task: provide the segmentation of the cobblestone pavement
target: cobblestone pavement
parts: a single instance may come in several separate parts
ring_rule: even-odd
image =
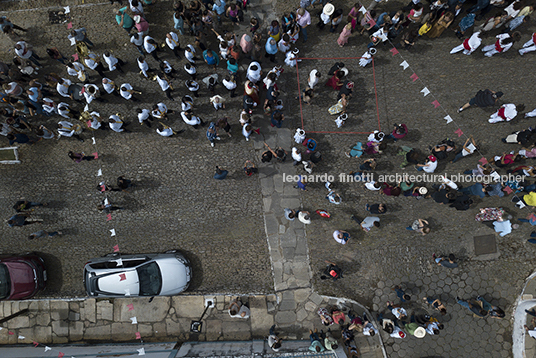
[[[246,179],[239,170],[244,160],[254,157],[253,148],[242,140],[234,124],[233,148],[223,142],[211,150],[202,130],[189,130],[175,138],[159,138],[151,131],[132,123],[128,134],[96,133],[105,149],[101,163],[110,179],[122,174],[133,177],[138,186],[131,194],[113,194],[112,201],[128,209],[117,215],[117,230],[132,238],[125,247],[152,251],[179,247],[194,256],[195,272],[202,272],[193,290],[202,292],[241,291],[269,292],[272,288],[267,254],[272,244],[270,234],[278,234],[278,240],[291,230],[300,238],[301,228],[287,225],[279,208],[299,204],[306,210],[326,209],[332,213],[332,219],[315,218],[306,231],[313,286],[320,294],[351,298],[369,306],[372,311],[383,311],[387,300],[396,300],[390,288],[399,283],[414,296],[407,308],[416,312],[426,308],[420,304],[422,296],[439,296],[447,305],[448,315],[440,318],[447,327],[438,337],[410,338],[400,341],[384,337],[389,357],[420,356],[455,357],[485,352],[491,357],[511,356],[511,316],[513,303],[534,264],[534,250],[526,241],[530,229],[526,224],[512,234],[497,240],[499,255],[492,260],[480,260],[474,255],[473,236],[494,233],[491,229],[471,219],[481,206],[502,206],[516,218],[527,215],[515,209],[509,198],[476,200],[473,208],[464,213],[426,200],[385,197],[364,190],[360,184],[335,182],[334,187],[343,197],[343,205],[333,207],[325,199],[326,191],[322,183],[311,183],[307,192],[280,191],[279,177],[289,166],[261,168],[260,182],[253,178]],[[51,208],[39,209],[51,228],[63,229],[67,235],[58,239],[25,243],[22,249],[48,253],[47,259],[61,268],[62,275],[51,276],[51,295],[81,295],[81,268],[88,256],[104,254],[113,246],[105,235],[109,226],[102,217],[91,211],[101,197],[94,190],[97,163],[74,164],[59,160],[69,150],[88,150],[89,145],[62,139],[59,143],[40,143],[34,147],[21,149],[23,165],[6,167],[3,172],[4,186],[0,206],[9,207],[20,197],[51,201]],[[514,50],[487,59],[479,51],[471,56],[447,54],[459,42],[451,32],[445,32],[439,40],[420,39],[413,50],[400,52],[466,134],[472,134],[486,157],[516,148],[499,142],[507,133],[530,126],[534,121],[522,120],[491,125],[486,121],[492,110],[470,109],[458,115],[454,111],[480,89],[489,88],[504,91],[503,103],[524,102],[531,111],[536,105],[536,97],[524,86],[526,68],[533,68],[536,60],[531,54],[521,57]],[[430,105],[432,99],[419,93],[423,86],[418,82],[410,82],[411,68],[403,72],[400,57],[393,57],[386,47],[381,46],[374,62],[381,128],[387,131],[394,123],[405,122],[411,130],[408,137],[398,143],[423,150],[447,137],[454,137],[455,128],[442,120],[444,113]],[[377,128],[372,67],[361,68],[345,60],[356,83],[354,98],[349,107],[350,118],[343,130],[367,132]],[[343,153],[357,141],[365,141],[364,135],[316,135],[324,159],[314,172],[336,175],[356,170],[361,161],[346,158]],[[297,43],[302,55],[320,57],[355,57],[365,52],[367,38],[353,36],[348,46],[341,49],[334,44],[338,34],[319,33],[312,27],[307,46]],[[325,108],[335,103],[335,93],[321,86],[312,106],[304,108],[305,130],[336,130]],[[455,297],[470,298],[479,294],[508,311],[506,320],[476,319],[455,302]],[[382,216],[382,228],[363,235],[349,215],[366,216],[364,204],[380,201],[387,204],[389,212]],[[30,33],[30,41],[36,37],[41,26],[45,40],[51,40],[62,33],[60,49],[68,55],[64,26],[44,24],[45,16],[29,20],[13,13],[12,20],[22,26],[37,21]],[[121,47],[125,38],[112,22],[87,24],[83,21],[94,41]],[[282,82],[288,116],[285,126],[292,132],[300,123],[293,98],[297,90],[292,70],[287,69]],[[379,161],[377,173],[415,172],[411,167],[401,171],[396,146],[391,144]],[[290,267],[279,266],[271,254],[277,291],[277,276],[294,281],[297,288],[307,286],[304,268]],[[342,263],[346,278],[335,283],[318,280],[317,272],[327,260]],[[461,258],[460,269],[449,271],[432,264],[432,252],[440,254],[454,253]],[[9,229],[3,227],[1,251],[8,250],[33,228]],[[137,88],[142,88],[149,104],[161,97],[156,85],[141,81],[136,73],[125,76]],[[440,164],[437,172],[453,174],[476,166],[478,157],[474,156],[455,164]],[[304,61],[300,65],[300,77],[304,78],[313,67],[320,69],[326,81],[331,61]],[[433,232],[424,237],[405,230],[418,217],[429,219]],[[210,178],[213,165],[235,168],[232,179],[217,184]],[[338,245],[331,237],[332,230],[341,228],[350,232],[354,238],[345,246]],[[285,194],[276,199],[267,198],[263,175],[271,172],[275,192]],[[113,102],[97,108],[105,115],[126,110],[125,103]],[[264,213],[272,211],[276,221],[264,217],[270,246],[264,246],[263,219],[260,214],[264,205]],[[303,248],[281,241],[281,255],[300,253]],[[256,123],[267,140],[274,140],[273,132],[259,116]],[[170,26],[171,14],[166,22],[154,26],[155,33],[161,37]],[[108,16],[108,6],[92,8],[90,17]],[[131,62],[137,54],[125,46],[118,54]],[[199,107],[201,115],[210,118],[212,109]],[[289,143],[290,132],[278,135],[284,144]],[[523,30],[525,42],[533,28],[532,24]],[[180,120],[172,119],[172,128],[181,129]],[[164,240],[142,241],[147,234]],[[289,297],[289,309],[300,311]],[[287,295],[297,301],[296,292],[291,289]],[[255,149],[260,150],[262,144],[255,138]],[[100,26],[110,32],[97,34]],[[104,51],[105,45],[97,45],[97,51]],[[1,44],[4,49],[8,40],[4,37]],[[484,44],[494,42],[491,37],[484,40]],[[173,144],[161,146],[163,139]],[[33,169],[29,176],[25,167]]]

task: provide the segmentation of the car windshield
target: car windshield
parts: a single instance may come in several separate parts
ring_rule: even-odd
[[[162,278],[160,270],[158,266],[154,261],[150,263],[137,268],[138,275],[140,288],[139,295],[142,296],[154,296],[159,294],[161,290],[162,284]]]
[[[7,266],[3,264],[0,264],[0,299],[4,299],[6,298],[10,295],[11,289],[11,285],[9,273]]]

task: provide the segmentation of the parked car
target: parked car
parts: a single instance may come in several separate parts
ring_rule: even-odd
[[[46,287],[47,274],[43,259],[36,255],[30,253],[25,255],[0,255],[0,300],[16,300],[29,299]]]
[[[109,297],[134,296],[170,296],[179,294],[187,289],[191,280],[191,263],[182,255],[175,251],[170,251],[160,254],[118,255],[118,253],[110,254],[100,258],[92,259],[85,264],[84,271],[84,285],[89,296]]]

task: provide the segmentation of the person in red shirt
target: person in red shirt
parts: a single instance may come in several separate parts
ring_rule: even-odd
[[[396,141],[403,138],[407,135],[408,131],[406,124],[401,123],[399,124],[395,124],[392,132],[389,136],[389,138],[391,138],[395,141]]]

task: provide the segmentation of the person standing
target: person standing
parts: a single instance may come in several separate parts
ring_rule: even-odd
[[[114,114],[109,116],[109,127],[114,131],[120,133],[118,132],[123,132],[126,130],[123,128],[122,127],[124,123],[119,116],[119,114]]]
[[[139,33],[134,33],[136,34],[131,35],[130,42],[137,48],[139,52],[142,56],[145,54],[143,44],[144,46],[144,39],[143,34]]]
[[[174,100],[171,96],[171,93],[172,89],[171,85],[168,81],[166,77],[163,73],[159,73],[156,78],[156,79],[162,90],[163,91],[165,92],[167,98],[171,100],[171,101],[175,101]]]
[[[131,100],[135,102],[139,102],[140,100],[133,96],[134,91],[132,86],[128,83],[125,83],[121,85],[120,90],[120,96],[127,100]]]
[[[221,180],[225,179],[228,173],[228,171],[226,170],[224,170],[218,166],[216,166],[216,172],[214,176],[213,177],[214,179]]]
[[[297,10],[297,24],[300,26],[301,32],[303,36],[303,43],[307,43],[307,29],[306,29],[311,23],[311,17],[309,12],[303,8],[301,8]]]
[[[151,123],[150,122],[151,118],[150,114],[151,114],[150,110],[146,109],[137,108],[136,110],[139,123],[140,123],[140,125],[143,125],[145,122],[149,128],[151,127]]]
[[[206,135],[207,139],[210,141],[211,147],[214,147],[215,145],[215,140],[219,140],[222,139],[218,136],[217,129],[217,128],[214,122],[211,122],[207,130]]]
[[[125,64],[121,59],[117,58],[114,56],[108,51],[107,51],[103,53],[103,58],[108,66],[110,72],[114,71],[116,69],[123,74],[124,74],[124,72],[122,68]]]
[[[110,79],[105,77],[102,80],[103,87],[106,93],[111,94],[112,94],[115,96],[120,96],[118,92],[116,90],[117,88],[114,82]]]
[[[77,29],[73,29],[68,36],[69,40],[73,39],[77,42],[84,42],[88,47],[92,47],[95,45],[88,39],[86,30],[83,26],[83,28]]]
[[[134,26],[134,22],[132,18],[126,13],[127,8],[126,6],[120,9],[116,10],[115,11],[115,17],[116,21],[118,24],[120,26],[129,34],[131,30]]]
[[[84,62],[88,68],[89,68],[97,72],[101,77],[101,78],[105,78],[104,72],[105,68],[104,67],[100,61],[99,57],[94,53],[93,52],[89,52],[87,57],[85,59],[84,57]]]
[[[170,32],[166,34],[166,43],[168,46],[172,51],[177,58],[180,59],[179,51],[181,50],[180,45],[179,39],[177,34],[173,32]]]
[[[41,59],[37,54],[33,52],[32,46],[27,43],[24,41],[20,41],[15,44],[15,52],[17,56],[23,59],[29,59],[39,67],[42,67],[42,65],[37,61]]]
[[[147,54],[150,54],[157,62],[161,62],[157,54],[158,46],[156,42],[153,38],[149,36],[145,36],[144,39],[144,48]]]
[[[198,90],[199,92],[199,84],[195,81],[191,80],[187,80],[185,84],[188,89],[194,96],[195,97],[199,97]]]
[[[29,225],[35,223],[42,223],[44,219],[31,218],[29,213],[24,213],[22,214],[16,214],[11,217],[7,222],[10,227],[21,227],[27,225]]]
[[[269,331],[268,344],[273,351],[277,352],[280,350],[281,346],[282,339],[278,337],[276,332],[275,331],[275,325],[273,325],[270,329]]]

